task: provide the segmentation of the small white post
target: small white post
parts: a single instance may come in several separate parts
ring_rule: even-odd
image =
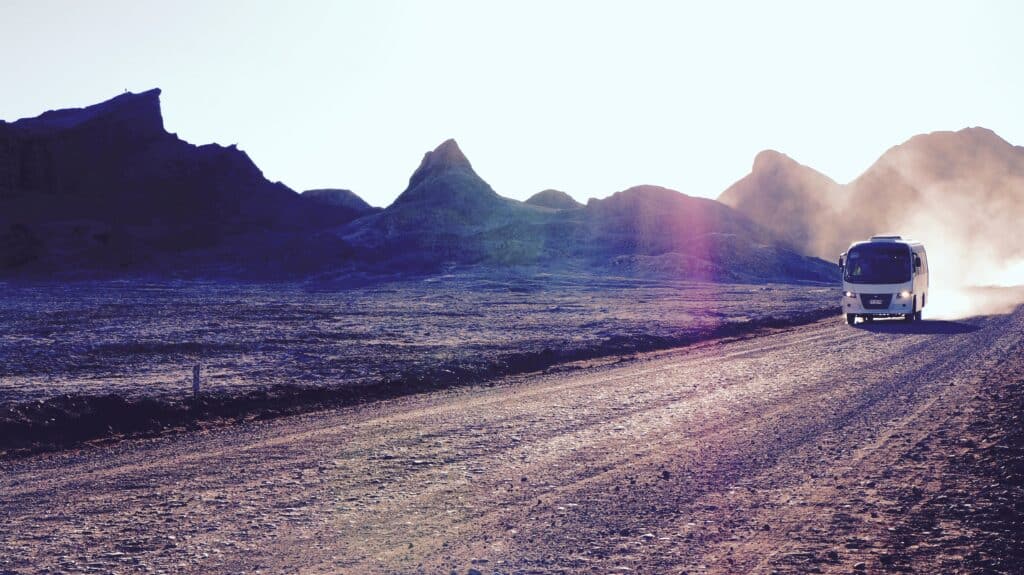
[[[192,387],[194,398],[198,398],[200,393],[200,365],[196,364],[193,368],[193,372]]]

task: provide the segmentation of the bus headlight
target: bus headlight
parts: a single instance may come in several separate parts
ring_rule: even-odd
[[[899,298],[906,299],[910,298],[912,294],[910,291],[903,290],[905,291],[902,291],[898,294]]]
[[[853,292],[847,291],[843,294],[847,297],[850,298],[856,298],[857,296],[857,294]]]

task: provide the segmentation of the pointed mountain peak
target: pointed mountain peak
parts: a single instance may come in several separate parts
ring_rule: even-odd
[[[454,139],[447,139],[432,151],[426,152],[419,166],[410,179],[408,188],[411,189],[429,176],[456,169],[472,172],[472,167],[469,161],[463,153]]]
[[[454,165],[452,166],[463,165],[469,167],[469,161],[463,153],[454,139],[447,139],[431,152],[425,153],[425,160],[429,158],[436,163],[444,163],[444,165]]]
[[[428,202],[435,205],[458,206],[462,209],[480,202],[492,203],[500,198],[486,182],[477,175],[455,141],[448,139],[432,151],[426,153],[417,169],[410,178],[408,188],[394,201],[395,206],[415,202]]]

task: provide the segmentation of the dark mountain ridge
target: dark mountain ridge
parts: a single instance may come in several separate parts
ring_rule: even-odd
[[[403,193],[384,210],[374,209],[346,190],[315,190],[299,195],[280,182],[269,182],[246,154],[233,146],[194,146],[163,130],[158,89],[138,94],[126,94],[88,108],[48,112],[37,118],[0,124],[0,250],[4,274],[28,273],[46,277],[102,271],[108,273],[188,274],[206,276],[302,277],[360,272],[405,273],[426,272],[460,266],[577,266],[610,273],[662,274],[680,278],[764,281],[832,281],[835,271],[829,263],[801,256],[769,229],[720,203],[653,186],[637,186],[583,206],[552,193],[546,196],[568,206],[556,208],[501,197],[478,175],[454,139],[425,154]]]
[[[249,157],[235,146],[192,145],[165,131],[159,105],[159,88],[138,94],[128,93],[86,108],[46,112],[39,117],[0,124],[0,261],[19,266],[35,266],[45,270],[70,266],[104,269],[162,268],[185,251],[216,247],[232,237],[256,233],[304,234],[310,229],[338,225],[355,217],[347,210],[313,205],[279,182],[269,182]]]

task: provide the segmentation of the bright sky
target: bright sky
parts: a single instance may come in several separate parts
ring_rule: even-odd
[[[1,118],[9,121],[58,107],[81,107],[122,93],[160,87],[166,128],[192,143],[239,144],[270,177],[299,190],[320,187],[349,187],[375,205],[387,205],[402,191],[424,153],[449,137],[456,138],[476,169],[501,195],[522,199],[544,188],[563,189],[582,201],[642,183],[664,185],[691,195],[713,197],[748,172],[756,152],[771,147],[846,183],[889,148],[917,133],[978,125],[990,128],[1012,143],[1024,144],[1023,2],[746,2],[446,1],[214,1],[0,0]]]

